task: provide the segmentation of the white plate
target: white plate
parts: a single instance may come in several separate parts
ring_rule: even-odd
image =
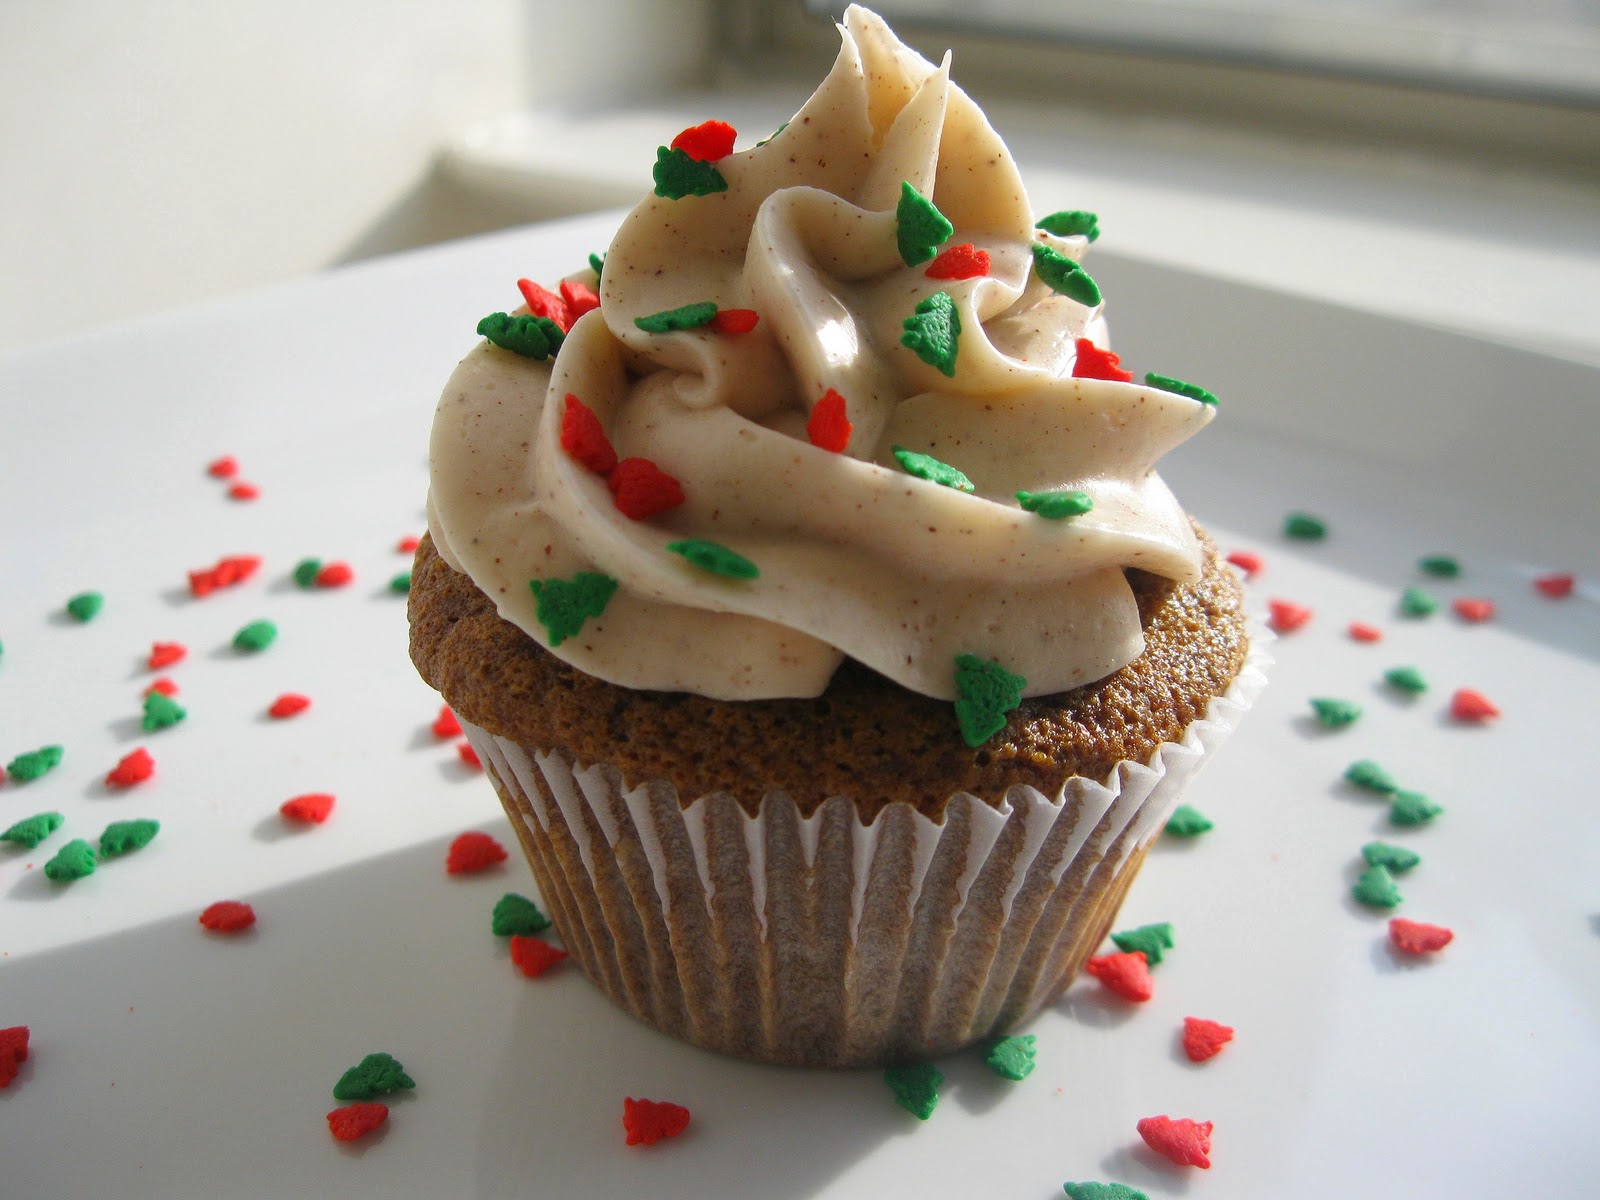
[[[394,542],[421,529],[425,444],[435,396],[482,314],[516,304],[515,277],[557,278],[607,241],[613,216],[504,234],[406,256],[0,360],[0,497],[7,520],[0,604],[0,761],[48,742],[66,746],[64,765],[33,784],[0,783],[0,825],[51,808],[68,823],[37,851],[0,850],[0,1025],[30,1025],[33,1056],[0,1099],[0,1192],[7,1196],[1059,1196],[1063,1180],[1121,1180],[1157,1196],[1269,1197],[1579,1195],[1593,1190],[1600,1053],[1600,833],[1589,749],[1600,687],[1597,558],[1587,461],[1600,443],[1594,370],[1103,255],[1097,269],[1129,364],[1200,380],[1222,395],[1221,419],[1173,459],[1165,474],[1227,548],[1257,548],[1268,564],[1251,591],[1314,606],[1313,623],[1280,641],[1269,691],[1189,796],[1217,825],[1193,844],[1159,843],[1117,924],[1172,920],[1178,937],[1148,1005],[1124,1005],[1083,981],[1037,1023],[1038,1069],[1012,1085],[966,1054],[944,1062],[944,1099],[925,1125],[894,1106],[878,1074],[762,1069],[698,1052],[638,1027],[565,967],[535,983],[516,974],[488,923],[501,893],[534,890],[520,859],[479,877],[447,877],[443,849],[461,829],[506,833],[490,788],[427,730],[438,704],[406,662],[403,602],[385,587],[407,564]],[[1432,962],[1401,961],[1386,948],[1385,919],[1350,900],[1361,844],[1380,837],[1417,848],[1424,862],[1401,880],[1404,916],[1450,925],[1457,940]],[[372,1050],[393,1052],[418,1082],[374,1141],[337,1146],[323,1124],[339,1074]],[[49,883],[40,867],[64,841],[136,815],[163,822],[155,842],[68,886]],[[1368,756],[1447,808],[1430,827],[1398,831],[1339,775]],[[1173,1168],[1141,1146],[1134,1122],[1158,1112],[1215,1121],[1212,1171]],[[146,735],[137,723],[151,642],[186,642],[190,656],[169,671],[190,714],[182,726]],[[685,1137],[644,1150],[622,1145],[623,1096],[679,1101],[695,1113]],[[1398,619],[1395,598],[1406,584],[1497,602],[1492,622]],[[255,580],[199,601],[186,595],[186,572],[238,552],[265,556]],[[1234,1024],[1238,1038],[1210,1063],[1188,1064],[1176,1036],[1190,1013]],[[195,916],[222,897],[253,902],[260,924],[239,940],[202,934]],[[288,572],[309,556],[350,562],[358,579],[344,590],[300,591]],[[326,826],[286,831],[276,807],[307,790],[339,797]],[[1450,692],[1478,687],[1504,710],[1498,722],[1467,728],[1444,716]],[[137,744],[158,760],[154,779],[120,794],[102,776]],[[1329,733],[1308,720],[1310,696],[1363,703],[1357,724]],[[232,502],[204,464],[230,452],[262,495]],[[279,642],[254,657],[230,649],[233,631],[258,616],[278,622]],[[1291,544],[1278,531],[1291,508],[1328,518],[1327,541]],[[1379,682],[1384,669],[1411,663],[1432,689],[1406,702]],[[1529,581],[1554,568],[1579,572],[1579,594],[1549,601]],[[66,598],[93,587],[107,604],[87,626],[59,615]],[[1463,560],[1459,581],[1424,580],[1415,562],[1437,551]],[[284,723],[262,715],[280,691],[305,691],[313,708]],[[1343,632],[1357,618],[1383,627],[1385,641],[1362,646]]]

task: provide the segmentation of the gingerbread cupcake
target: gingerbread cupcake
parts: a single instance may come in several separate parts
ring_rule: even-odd
[[[1094,231],[1089,213],[1033,214],[1008,151],[970,99],[863,8],[850,9],[836,66],[800,112],[769,140],[735,153],[733,130],[712,121],[659,152],[655,190],[625,219],[599,271],[569,280],[569,300],[596,289],[600,304],[579,315],[530,288],[533,312],[488,317],[438,405],[431,447],[430,535],[420,551],[410,599],[412,659],[460,716],[501,797],[565,945],[600,990],[644,1021],[701,1046],[772,1063],[850,1066],[938,1054],[1018,1026],[1052,1000],[1096,946],[1184,783],[1236,721],[1259,683],[1236,580],[1152,468],[1158,457],[1212,419],[1216,403],[1203,389],[1158,375],[1136,383],[1108,350],[1099,289],[1078,263]]]

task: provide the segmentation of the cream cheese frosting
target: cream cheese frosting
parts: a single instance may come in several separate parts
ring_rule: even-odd
[[[1106,345],[1102,309],[1053,292],[1033,268],[1036,243],[1077,261],[1088,242],[1038,231],[1013,159],[974,102],[949,80],[949,57],[937,67],[901,44],[876,15],[854,6],[844,16],[841,53],[827,78],[796,116],[767,142],[716,161],[727,190],[672,199],[652,193],[625,218],[605,258],[598,309],[578,318],[553,360],[537,362],[484,343],[459,364],[439,403],[431,441],[430,532],[443,558],[495,600],[499,613],[576,668],[622,686],[740,699],[817,696],[847,654],[916,692],[952,700],[957,655],[996,661],[1025,679],[1024,695],[1052,694],[1098,680],[1134,660],[1144,645],[1126,568],[1189,582],[1200,577],[1200,552],[1189,520],[1152,465],[1212,418],[1213,407],[1167,389],[1073,375],[1078,338]],[[563,401],[570,393],[593,411],[619,456],[646,458],[682,483],[683,504],[638,521],[620,511],[604,479],[561,448]],[[988,273],[967,279],[933,279],[898,252],[896,209],[906,184],[931,200],[955,228],[945,245],[970,243],[989,254]],[[619,585],[602,612],[556,645],[539,618],[530,580],[568,580],[583,572],[601,572]],[[961,326],[952,376],[901,344],[903,324],[922,300],[941,291],[951,298]],[[638,328],[635,318],[706,301],[758,313],[756,329],[735,336],[708,326],[659,334]],[[687,538],[714,541],[758,565],[758,577],[738,580],[709,573],[666,548]],[[805,430],[811,410],[831,389],[844,397],[851,431],[842,453],[812,445]],[[1017,492],[1083,491],[1094,507],[1068,520],[1050,520],[1020,507]],[[972,481],[970,493],[906,473],[895,447],[953,464]]]

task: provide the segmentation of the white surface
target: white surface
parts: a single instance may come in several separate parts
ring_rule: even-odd
[[[421,526],[425,438],[436,393],[484,313],[516,303],[515,277],[555,278],[609,238],[605,216],[422,252],[0,360],[0,486],[8,580],[0,595],[0,758],[58,740],[66,762],[37,783],[0,783],[0,821],[58,808],[68,824],[34,853],[0,849],[0,1025],[30,1024],[34,1055],[0,1099],[0,1193],[9,1196],[1059,1196],[1062,1180],[1120,1179],[1159,1197],[1298,1198],[1587,1194],[1600,1159],[1590,1128],[1600,1094],[1600,902],[1593,868],[1600,855],[1587,746],[1600,679],[1600,559],[1574,470],[1596,443],[1593,370],[1108,256],[1096,256],[1128,362],[1202,381],[1223,395],[1222,418],[1172,460],[1166,476],[1227,547],[1258,547],[1268,563],[1252,594],[1313,604],[1313,624],[1279,641],[1269,691],[1188,796],[1218,827],[1194,844],[1158,844],[1117,925],[1173,920],[1179,945],[1156,971],[1156,999],[1131,1008],[1083,982],[1037,1024],[1039,1068],[1019,1085],[997,1079],[971,1054],[944,1061],[945,1098],[926,1125],[895,1108],[877,1075],[763,1069],[703,1054],[635,1026],[566,967],[535,983],[517,976],[487,925],[496,898],[532,885],[517,859],[485,877],[446,877],[443,848],[459,829],[506,830],[488,788],[426,731],[438,704],[406,663],[403,604],[382,589],[403,562],[392,544]],[[1433,962],[1400,962],[1385,948],[1383,919],[1348,899],[1361,844],[1378,836],[1419,850],[1400,914],[1454,927],[1458,939]],[[337,1147],[322,1121],[341,1071],[375,1049],[395,1053],[418,1082],[377,1141]],[[39,869],[56,847],[132,815],[163,821],[151,846],[58,888]],[[1374,757],[1448,810],[1429,828],[1398,830],[1338,776],[1357,757]],[[1161,1112],[1215,1121],[1214,1170],[1182,1172],[1144,1151],[1133,1123]],[[191,714],[183,725],[146,736],[135,726],[149,643],[172,638],[191,648],[170,674]],[[623,1096],[678,1100],[695,1112],[688,1135],[645,1151],[621,1144]],[[1490,624],[1396,618],[1399,588],[1422,581],[1440,596],[1486,595],[1501,606]],[[185,598],[185,571],[243,551],[267,558],[255,581],[199,601]],[[1239,1037],[1212,1063],[1190,1066],[1175,1044],[1183,1015],[1232,1023]],[[224,896],[250,900],[261,923],[239,941],[203,935],[195,914]],[[359,578],[345,591],[301,593],[286,576],[306,555],[349,560]],[[289,833],[274,815],[282,799],[312,789],[339,796],[328,825]],[[1505,711],[1493,726],[1461,728],[1442,715],[1454,687],[1478,686]],[[1349,730],[1323,733],[1307,720],[1311,695],[1347,696],[1368,710]],[[156,756],[157,777],[123,795],[99,780],[135,744]],[[230,503],[203,464],[228,452],[264,493],[255,504]],[[1284,513],[1301,507],[1329,518],[1332,537],[1309,547],[1277,536]],[[280,623],[277,644],[249,659],[227,648],[234,630],[261,615]],[[1433,690],[1403,703],[1378,681],[1401,662],[1421,667]],[[58,616],[65,598],[89,587],[106,591],[105,611],[82,627]],[[1528,579],[1560,567],[1586,580],[1567,602],[1538,597]],[[1421,580],[1417,557],[1457,553],[1467,572],[1454,583]],[[312,710],[281,724],[260,714],[285,689],[312,695]],[[1352,618],[1380,624],[1385,642],[1358,646],[1342,634]],[[1219,343],[1208,331],[1242,314],[1250,338]]]

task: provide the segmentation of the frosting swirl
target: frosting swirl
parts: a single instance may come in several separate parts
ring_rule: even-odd
[[[1013,160],[976,105],[938,68],[901,44],[876,15],[854,6],[845,15],[839,59],[798,115],[766,143],[715,162],[727,190],[674,200],[651,194],[623,222],[604,261],[600,308],[578,319],[553,362],[535,362],[484,344],[460,363],[438,406],[431,446],[430,530],[442,556],[493,598],[500,613],[575,667],[619,685],[735,699],[817,696],[846,654],[919,693],[954,699],[953,660],[968,653],[1022,674],[1029,696],[1063,691],[1099,679],[1137,658],[1144,643],[1125,569],[1135,567],[1185,582],[1199,578],[1200,553],[1185,512],[1152,469],[1156,459],[1211,419],[1212,406],[1152,386],[1072,376],[1079,337],[1105,344],[1101,309],[1054,292],[1033,267],[1040,243],[1075,262],[1087,240],[1038,232]],[[682,483],[684,503],[639,521],[621,512],[603,478],[561,448],[563,400],[570,393],[591,409],[620,456],[647,458]],[[987,273],[964,279],[933,278],[897,250],[897,210],[906,184],[933,201],[956,230],[947,244],[970,243],[990,256]],[[616,593],[574,636],[553,640],[539,619],[530,580],[566,579],[596,571],[618,581]],[[901,342],[905,321],[927,297],[944,292],[960,322],[950,376]],[[646,332],[635,319],[700,301],[759,313],[755,330]],[[759,577],[737,580],[706,572],[666,548],[687,538],[713,541],[758,564]],[[842,453],[811,444],[805,431],[811,410],[831,389],[844,397],[851,429]],[[1068,520],[1049,520],[1020,506],[1017,492],[1086,492],[1093,508]],[[906,473],[896,447],[952,464],[972,480],[970,493]]]

